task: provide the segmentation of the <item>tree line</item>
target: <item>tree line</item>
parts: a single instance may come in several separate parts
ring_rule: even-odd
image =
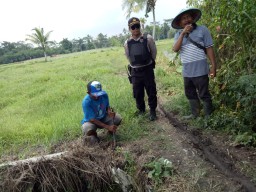
[[[65,54],[84,51],[88,50],[118,46],[123,46],[124,42],[129,36],[129,30],[124,28],[120,34],[109,37],[101,33],[100,33],[94,38],[90,35],[84,36],[86,37],[69,40],[68,38],[64,38],[59,42],[54,41],[50,41],[50,34],[52,31],[47,32],[44,36],[44,32],[43,28],[37,28],[33,29],[34,33],[27,35],[26,41],[10,42],[6,41],[0,42],[0,64],[6,64],[10,63],[19,62],[31,59],[44,57],[47,58],[47,56],[53,56],[61,54]],[[164,39],[168,38],[172,38],[174,34],[174,30],[170,26],[170,20],[165,20],[163,24],[157,23],[156,28],[156,40]],[[143,31],[152,34],[153,30],[153,25],[148,25],[143,27]],[[35,43],[39,45],[39,47],[34,47]]]

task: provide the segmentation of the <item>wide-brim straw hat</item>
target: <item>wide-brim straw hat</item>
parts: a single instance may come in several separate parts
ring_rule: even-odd
[[[189,8],[185,9],[182,9],[178,15],[174,18],[171,24],[171,26],[175,29],[181,29],[183,28],[179,25],[180,23],[180,19],[182,15],[187,13],[191,15],[193,19],[193,23],[196,23],[200,18],[202,14],[200,10],[196,8]]]

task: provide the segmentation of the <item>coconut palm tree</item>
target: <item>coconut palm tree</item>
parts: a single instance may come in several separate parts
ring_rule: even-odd
[[[140,18],[140,20],[142,31],[144,31],[146,20],[145,18]]]
[[[42,48],[44,53],[45,59],[45,61],[47,61],[47,57],[46,50],[48,44],[52,42],[48,40],[50,39],[49,38],[52,31],[50,31],[45,34],[44,33],[44,29],[42,28],[35,28],[31,30],[36,32],[31,34],[32,35],[27,35],[27,36],[26,40],[28,40],[37,45],[41,48]]]
[[[126,10],[126,17],[129,18],[132,12],[137,13],[141,11],[145,8],[146,8],[146,12],[145,17],[148,17],[148,13],[152,11],[153,15],[153,33],[152,35],[154,39],[155,37],[155,28],[156,24],[155,19],[155,9],[156,1],[158,0],[123,0],[122,7],[123,10]]]

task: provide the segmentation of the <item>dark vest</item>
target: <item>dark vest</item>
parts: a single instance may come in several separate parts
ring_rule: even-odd
[[[152,59],[151,53],[149,52],[147,44],[147,33],[143,34],[138,41],[136,41],[133,39],[128,40],[127,44],[128,44],[129,55],[130,61],[132,66],[137,67],[141,67],[148,64]]]

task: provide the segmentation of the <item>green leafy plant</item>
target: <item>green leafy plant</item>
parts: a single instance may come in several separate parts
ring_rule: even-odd
[[[165,159],[161,157],[161,158],[158,159],[146,164],[145,167],[151,170],[148,173],[148,178],[152,179],[155,183],[156,187],[157,186],[163,182],[163,179],[167,178],[173,175],[174,169],[172,162],[167,159]]]
[[[246,132],[245,133],[237,135],[235,141],[236,142],[243,145],[247,145],[256,146],[256,133],[252,133]]]

